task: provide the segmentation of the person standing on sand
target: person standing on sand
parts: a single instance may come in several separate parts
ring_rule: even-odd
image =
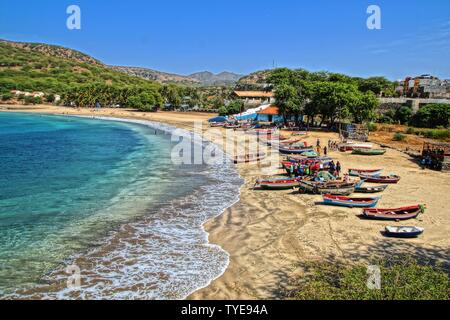
[[[317,147],[320,147],[321,143],[320,139],[318,137],[317,141],[317,145],[316,143]]]
[[[342,169],[340,162],[338,161],[336,164],[336,177],[339,177]]]
[[[326,157],[328,154],[328,149],[326,145],[324,148],[324,156]]]

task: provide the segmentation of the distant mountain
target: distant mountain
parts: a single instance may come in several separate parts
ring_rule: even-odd
[[[210,72],[206,71],[202,72],[200,72],[189,75],[189,77],[194,79],[200,82],[204,85],[213,85],[217,86],[224,85],[233,85],[243,76],[241,75],[229,72],[223,72],[218,74],[214,74]]]
[[[163,72],[151,69],[136,67],[110,66],[111,69],[131,75],[163,83],[170,83],[201,86],[224,86],[233,85],[243,76],[228,72],[223,72],[218,74],[214,74],[208,71],[195,73],[187,76],[176,74]]]
[[[169,83],[191,85],[201,85],[201,82],[193,78],[186,76],[168,73],[163,72],[145,68],[137,67],[115,66],[110,66],[111,69],[117,71],[130,75],[140,77],[145,79],[167,84]]]

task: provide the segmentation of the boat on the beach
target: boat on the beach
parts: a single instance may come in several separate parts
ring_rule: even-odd
[[[237,129],[241,127],[239,124],[235,124],[227,123],[229,124],[225,124],[224,127],[226,129]]]
[[[425,230],[426,229],[414,226],[386,226],[384,234],[389,237],[402,238],[416,238],[421,235],[422,235]]]
[[[332,161],[332,158],[328,157],[322,157],[308,158],[300,156],[288,156],[287,159],[288,161],[301,164],[305,164],[314,163],[318,162],[322,164],[327,164]]]
[[[372,156],[383,155],[388,151],[385,149],[375,149],[357,148],[353,148],[352,154],[357,155],[363,155]]]
[[[251,154],[239,155],[234,157],[234,163],[236,164],[249,163],[258,162],[266,158],[266,153],[259,153],[255,154]]]
[[[322,182],[304,181],[300,181],[299,184],[300,190],[304,192],[316,194],[327,194],[336,195],[349,196],[354,192],[355,188],[355,183],[348,183],[332,181],[324,183]]]
[[[363,149],[371,149],[373,148],[373,144],[364,143],[360,143],[349,141],[348,142],[342,143],[338,145],[338,147],[341,152],[352,151],[356,148]]]
[[[356,207],[365,208],[371,208],[375,207],[380,199],[380,197],[375,197],[359,198],[344,196],[337,196],[329,194],[325,194],[327,195],[323,195],[324,204],[328,205],[348,207],[352,208]]]
[[[349,169],[349,175],[352,176],[357,176],[359,177],[360,175],[373,176],[379,176],[381,173],[382,169]]]
[[[317,152],[313,151],[307,151],[309,152],[305,152],[302,154],[304,157],[311,158],[315,158],[319,156],[319,154]]]
[[[279,148],[279,152],[282,154],[302,154],[310,152],[314,151],[313,150],[311,147],[305,148],[286,147],[280,146]]]
[[[251,134],[261,135],[261,136],[265,135],[269,136],[274,135],[277,131],[277,129],[253,129],[247,132]]]
[[[415,206],[410,206],[391,209],[365,209],[363,212],[363,216],[369,219],[384,220],[407,220],[416,218],[420,214],[425,212],[425,205],[413,205]]]
[[[384,185],[368,186],[364,186],[364,184],[365,180],[362,180],[361,182],[356,185],[355,190],[356,193],[379,193],[385,191],[388,186],[389,185]]]
[[[218,122],[216,123],[212,122],[214,123],[210,123],[210,127],[223,127],[227,124],[226,123],[222,123]]]
[[[396,175],[384,176],[376,176],[364,175],[360,175],[360,177],[361,179],[367,181],[365,182],[376,183],[393,184],[397,184],[400,180],[401,179],[400,177]]]
[[[255,186],[256,187],[267,190],[285,190],[292,189],[299,186],[299,181],[303,180],[301,178],[297,178],[291,179],[286,178],[284,179],[278,179],[262,180],[257,182]]]

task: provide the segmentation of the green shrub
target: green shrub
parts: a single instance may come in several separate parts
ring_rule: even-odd
[[[368,125],[368,128],[370,132],[374,132],[378,130],[378,128],[377,124],[376,124],[372,122],[371,121]]]
[[[450,123],[450,104],[428,104],[420,109],[412,118],[410,122],[413,126],[417,127],[426,128],[435,128],[439,126],[447,128]]]
[[[226,116],[228,115],[228,111],[226,107],[225,106],[221,106],[218,110],[220,116]]]
[[[23,100],[24,104],[26,105],[35,104],[35,98],[31,96],[25,96]]]
[[[407,106],[402,106],[395,111],[394,119],[395,121],[401,123],[399,124],[404,124],[408,123],[413,115],[413,111],[412,111],[411,107]]]
[[[4,93],[2,96],[2,101],[7,101],[12,99],[13,97],[14,96],[10,93]]]
[[[399,132],[398,132],[394,135],[393,140],[396,141],[402,141],[406,140],[406,136],[403,134]]]
[[[415,134],[415,129],[411,127],[408,127],[408,129],[406,131],[407,134]]]
[[[55,100],[55,95],[53,94],[49,94],[45,96],[45,101],[49,103],[53,103]]]
[[[450,284],[448,274],[440,268],[427,265],[420,265],[415,261],[406,257],[403,261],[391,262],[383,261],[377,264],[380,268],[381,274],[381,289],[369,289],[367,285],[368,280],[367,265],[359,264],[354,265],[324,264],[312,265],[308,267],[307,274],[301,281],[295,291],[294,299],[303,300],[449,300]]]

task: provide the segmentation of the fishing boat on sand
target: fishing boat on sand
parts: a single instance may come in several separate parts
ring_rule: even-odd
[[[300,190],[307,193],[318,194],[327,194],[336,195],[349,196],[354,192],[355,188],[355,183],[347,183],[332,181],[324,183],[323,182],[301,181],[299,183]]]
[[[314,163],[318,162],[322,164],[327,164],[332,161],[332,158],[328,157],[323,157],[307,158],[300,156],[288,156],[287,159],[288,161],[301,164],[307,164]]]
[[[387,151],[386,149],[375,149],[357,148],[353,148],[352,154],[357,155],[376,156],[380,155],[384,155]]]
[[[279,148],[279,152],[283,154],[302,154],[310,152],[314,151],[313,150],[311,147],[305,148],[286,147],[280,146]]]
[[[229,124],[225,124],[224,127],[226,129],[236,129],[240,128],[240,125],[239,124],[235,124],[227,123]]]
[[[265,190],[286,190],[295,188],[299,186],[299,181],[303,180],[302,179],[302,178],[289,179],[285,178],[283,179],[279,179],[263,180],[257,181],[256,185],[255,183],[255,188],[258,187]]]
[[[385,230],[384,234],[389,237],[402,238],[416,238],[421,235],[422,235],[425,230],[426,229],[418,227],[412,226],[389,226],[385,228]]]
[[[381,173],[382,169],[349,169],[349,175],[351,176],[355,176],[359,177],[360,175],[373,176],[379,176]]]
[[[214,128],[223,127],[227,124],[226,123],[216,122],[212,122],[214,123],[210,123],[210,127]]]
[[[372,208],[376,206],[378,202],[381,198],[379,197],[375,197],[359,198],[344,196],[337,196],[329,194],[325,194],[327,195],[323,195],[324,204],[328,205],[348,207],[352,208],[356,207],[365,208]]]
[[[392,209],[365,209],[363,212],[363,216],[368,219],[385,220],[405,220],[412,219],[416,218],[420,214],[425,212],[425,205],[413,205],[415,206],[410,206]]]
[[[366,181],[367,182],[374,183],[393,184],[397,184],[400,180],[401,179],[400,177],[396,175],[384,176],[374,176],[364,175],[360,175],[360,177],[361,179]]]
[[[364,186],[364,184],[365,180],[363,180],[357,184],[355,188],[355,192],[358,193],[368,193],[366,194],[373,193],[379,193],[384,191],[387,189],[388,185],[384,185],[368,186]]]
[[[338,145],[338,147],[341,152],[352,151],[356,148],[363,149],[371,149],[373,148],[373,144],[365,143],[360,143],[349,141],[348,142],[342,143]]]

